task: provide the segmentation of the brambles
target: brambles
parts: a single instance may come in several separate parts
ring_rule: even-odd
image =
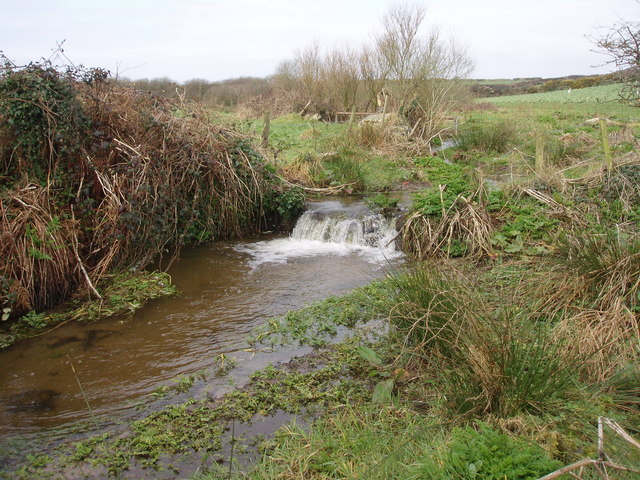
[[[0,116],[7,118],[5,144],[0,146],[0,167],[4,175],[15,176],[29,170],[31,178],[41,182],[46,182],[46,175],[54,170],[57,157],[64,156],[70,159],[78,155],[91,127],[89,118],[85,114],[81,103],[76,93],[75,84],[79,81],[89,84],[101,82],[105,79],[105,71],[95,69],[81,73],[70,68],[61,73],[50,62],[32,63],[23,68],[16,68],[6,57],[2,56],[0,89]],[[71,161],[68,167],[73,168],[75,162]]]
[[[0,214],[4,234],[0,247],[0,273],[7,287],[2,289],[1,305],[16,316],[32,308],[41,309],[58,304],[82,287],[89,296],[97,296],[93,284],[114,268],[133,266],[141,268],[170,251],[174,256],[185,243],[197,243],[256,230],[277,228],[284,217],[289,223],[300,210],[302,200],[299,192],[287,193],[271,169],[244,136],[229,128],[210,124],[208,112],[194,104],[176,102],[108,82],[102,70],[59,70],[47,63],[18,68],[6,61],[0,73],[0,114],[5,120],[0,127],[0,163],[2,188]],[[266,195],[273,200],[265,204]]]

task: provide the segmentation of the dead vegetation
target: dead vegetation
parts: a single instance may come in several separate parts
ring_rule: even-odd
[[[30,309],[43,309],[59,303],[79,289],[99,296],[94,286],[106,273],[118,267],[141,268],[159,256],[174,255],[182,245],[237,235],[278,222],[277,197],[282,187],[246,138],[230,128],[212,125],[207,111],[189,102],[169,100],[109,82],[101,71],[62,71],[46,64],[18,68],[6,61],[0,77],[0,220],[3,226],[0,253],[0,302],[16,316]]]

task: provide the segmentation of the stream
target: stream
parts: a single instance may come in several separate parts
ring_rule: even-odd
[[[70,322],[44,335],[20,342],[0,353],[0,445],[16,438],[64,438],[94,418],[99,418],[101,429],[136,416],[135,402],[146,402],[156,386],[170,384],[177,377],[213,367],[220,354],[238,358],[237,366],[230,373],[237,385],[246,382],[251,373],[269,363],[288,360],[291,356],[309,351],[304,349],[258,355],[249,351],[246,339],[250,332],[269,318],[316,300],[343,293],[380,277],[403,261],[401,253],[394,249],[394,225],[379,215],[373,215],[359,198],[343,197],[309,203],[309,209],[300,219],[291,236],[264,236],[229,242],[217,242],[206,247],[186,250],[169,271],[181,294],[153,301],[131,316],[110,318],[88,325]],[[232,388],[228,378],[221,378],[217,385],[200,383],[193,386],[220,396]]]

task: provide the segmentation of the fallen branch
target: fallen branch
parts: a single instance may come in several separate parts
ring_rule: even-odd
[[[98,299],[102,300],[102,297],[94,286],[87,272],[79,255],[78,248],[77,249],[78,243],[77,235],[74,231],[72,244],[73,250],[74,255],[78,264],[80,270],[91,293],[93,293]],[[73,222],[75,223],[75,216],[73,206],[71,209]]]

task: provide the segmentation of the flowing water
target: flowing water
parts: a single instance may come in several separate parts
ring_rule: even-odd
[[[73,429],[74,425],[90,420],[87,402],[96,417],[107,424],[132,415],[134,402],[146,399],[157,385],[170,384],[176,377],[212,367],[221,353],[239,358],[235,376],[241,380],[268,362],[281,361],[296,352],[267,354],[255,357],[247,348],[246,338],[250,331],[270,317],[298,308],[311,301],[347,291],[383,275],[387,269],[401,261],[401,254],[394,249],[394,223],[371,213],[361,201],[343,199],[312,203],[289,237],[274,237],[232,242],[221,242],[202,248],[185,251],[169,272],[181,292],[179,296],[153,301],[132,316],[107,319],[87,326],[72,322],[39,337],[24,341],[0,353],[0,441],[17,436],[41,436]],[[220,395],[229,389],[228,381],[223,380],[213,389]],[[70,367],[72,362],[78,378]]]

